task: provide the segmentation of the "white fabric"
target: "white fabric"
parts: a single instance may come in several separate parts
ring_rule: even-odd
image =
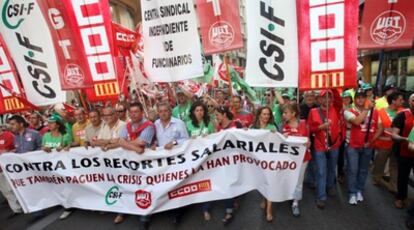
[[[294,137],[284,138],[281,134],[263,130],[247,130],[231,129],[204,137],[189,140],[171,150],[157,149],[156,151],[148,150],[142,155],[122,149],[115,149],[104,153],[98,148],[73,148],[68,152],[53,152],[48,154],[41,151],[24,154],[1,154],[0,164],[9,180],[17,184],[24,182],[25,186],[19,186],[14,190],[25,212],[32,212],[58,205],[68,208],[75,208],[144,215],[172,209],[191,204],[236,197],[252,190],[257,190],[270,201],[279,202],[293,199],[293,194],[297,184],[305,150],[306,138]],[[31,164],[32,168],[24,167]]]

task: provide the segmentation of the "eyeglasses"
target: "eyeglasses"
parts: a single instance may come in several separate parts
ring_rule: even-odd
[[[213,105],[207,105],[207,107],[212,108],[215,106]]]
[[[124,110],[118,110],[115,112],[120,113],[122,113],[126,111]]]

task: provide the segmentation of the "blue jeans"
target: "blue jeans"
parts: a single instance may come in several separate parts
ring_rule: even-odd
[[[347,155],[348,165],[348,192],[350,196],[355,195],[359,192],[363,192],[368,173],[369,164],[371,159],[372,153],[372,148],[355,148],[349,147],[347,152],[348,156]]]
[[[317,194],[317,200],[327,200],[327,195],[326,193],[327,189],[333,188],[335,184],[336,172],[337,161],[339,152],[338,149],[334,149],[328,152],[324,152],[316,151],[314,155],[315,157],[316,168],[317,173],[316,177],[317,187],[316,186]]]

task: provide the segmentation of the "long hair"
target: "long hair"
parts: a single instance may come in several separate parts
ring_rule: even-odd
[[[204,112],[203,121],[206,127],[209,123],[210,122],[210,118],[208,112],[207,106],[201,101],[198,100],[193,103],[190,109],[190,118],[193,125],[193,126],[198,128],[199,126],[197,118],[195,116],[194,112],[196,108],[201,106],[203,108]]]
[[[60,125],[59,126],[58,130],[59,132],[62,136],[66,134],[67,133],[66,128],[63,122],[61,121],[56,121],[56,124]]]
[[[260,115],[264,109],[268,109],[270,113],[270,116],[268,124],[272,124],[275,125],[274,121],[274,117],[271,109],[269,106],[265,106],[261,107],[257,110],[254,123],[253,128],[260,128]]]

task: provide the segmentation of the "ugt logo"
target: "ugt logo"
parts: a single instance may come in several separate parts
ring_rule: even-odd
[[[383,12],[375,19],[371,25],[370,31],[371,33],[371,37],[373,41],[379,44],[383,44],[385,43],[390,44],[394,43],[399,40],[404,33],[406,29],[406,24],[407,26],[406,20],[403,14],[398,11],[393,10],[389,10]]]
[[[16,1],[10,0],[6,0],[3,5],[2,8],[2,20],[5,26],[10,29],[15,29],[19,27],[22,23],[24,20],[24,15],[30,15],[30,14],[34,9],[35,4],[36,3],[32,2],[23,1],[23,3],[13,3]]]
[[[123,193],[119,191],[119,187],[115,185],[116,186],[111,187],[107,192],[105,196],[105,203],[108,205],[113,205],[121,198]]]

